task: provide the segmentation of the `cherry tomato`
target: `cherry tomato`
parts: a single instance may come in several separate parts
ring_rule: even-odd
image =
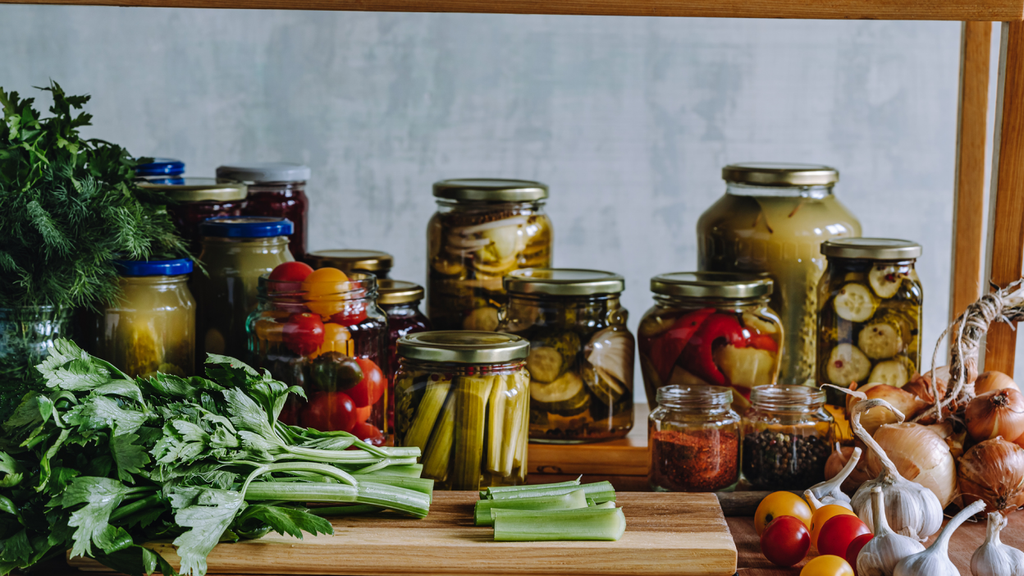
[[[845,558],[848,564],[853,568],[856,576],[857,570],[857,558],[862,548],[873,538],[873,534],[862,534],[853,540],[850,544],[845,555]]]
[[[289,317],[283,328],[283,339],[287,347],[296,354],[303,356],[313,353],[320,347],[324,340],[324,324],[317,315],[308,313],[295,313]]]
[[[351,432],[354,436],[375,446],[380,446],[384,444],[385,439],[381,431],[376,426],[364,422],[356,423]]]
[[[289,282],[298,282],[300,283],[314,271],[310,266],[304,263],[296,261],[282,263],[275,267],[269,275],[270,280]]]
[[[851,542],[860,535],[870,534],[870,530],[865,523],[855,516],[849,515],[838,515],[825,522],[819,531],[817,546],[819,554],[826,555],[833,555],[845,558],[846,554]]]
[[[372,405],[361,407],[357,407],[355,411],[356,420],[360,423],[368,422],[372,414]]]
[[[300,414],[301,424],[306,427],[324,431],[343,431],[350,432],[357,422],[355,414],[355,406],[351,398],[343,392],[317,392],[312,395]]]
[[[810,527],[812,513],[810,508],[803,499],[790,492],[780,491],[768,495],[759,504],[755,513],[754,524],[756,532],[760,535],[768,524],[777,517],[784,516],[790,516],[798,518],[806,527]]]
[[[355,301],[349,301],[344,303],[340,311],[331,316],[331,321],[336,322],[344,326],[353,326],[361,323],[367,318],[366,307],[363,302]]]
[[[313,384],[318,390],[327,392],[336,391],[349,391],[364,379],[364,374],[361,366],[355,359],[337,352],[326,352],[308,363],[308,382]]]
[[[811,518],[811,522],[809,527],[811,535],[811,542],[814,547],[820,551],[817,540],[821,529],[828,520],[836,516],[843,515],[856,516],[850,509],[837,505],[825,505],[814,512]],[[846,554],[844,549],[843,554]]]
[[[362,380],[347,392],[358,407],[372,406],[383,396],[386,387],[387,381],[381,370],[372,360],[357,357],[356,361],[362,369],[363,375]]]
[[[342,295],[349,291],[348,278],[345,273],[335,268],[326,267],[315,270],[302,281],[301,287],[306,305],[312,312],[327,318],[342,311],[345,305]]]
[[[806,555],[810,547],[810,534],[803,522],[797,518],[790,516],[780,516],[771,521],[765,528],[760,537],[760,543],[762,552],[767,559],[774,564],[785,567],[793,566],[800,562]]]
[[[347,356],[351,356],[353,344],[350,331],[344,326],[334,322],[326,322],[324,325],[324,339],[322,345],[313,353],[308,356],[311,358],[315,358],[327,352],[336,352]]]
[[[812,559],[804,566],[800,573],[800,576],[854,576],[854,572],[851,566],[841,557],[832,555],[823,555]]]

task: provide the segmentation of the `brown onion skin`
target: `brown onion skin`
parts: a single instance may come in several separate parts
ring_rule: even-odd
[[[984,393],[974,398],[967,406],[965,412],[965,420],[968,432],[971,438],[976,441],[985,440],[999,436],[1012,442],[1024,435],[1024,394],[1013,388],[1007,388]]]
[[[929,403],[902,389],[884,383],[870,383],[859,387],[851,385],[850,389],[860,391],[866,394],[868,399],[879,398],[885,400],[903,413],[906,420],[911,419],[929,407]],[[883,407],[875,407],[862,414],[862,420],[869,434],[873,434],[878,425],[871,429],[863,420],[879,420],[877,414],[885,413],[892,418],[881,418],[885,423],[898,421],[894,413]],[[862,400],[849,394],[846,398],[846,414],[852,414],[853,405]],[[874,412],[875,418],[867,417]]]
[[[841,485],[841,490],[848,495],[852,495],[862,483],[874,477],[869,474],[866,469],[867,465],[867,453],[861,444],[862,453],[855,468]],[[825,478],[828,479],[835,477],[849,460],[855,447],[853,446],[843,446],[838,450],[833,450],[825,465]]]
[[[1006,515],[1024,504],[1024,448],[1000,438],[982,441],[968,450],[959,461],[958,479],[961,496],[961,505],[965,506],[980,498],[986,503],[986,512],[999,512]]]
[[[975,394],[978,395],[997,390],[1011,388],[1020,391],[1019,387],[1010,376],[1004,373],[996,371],[987,371],[979,376],[975,383]]]

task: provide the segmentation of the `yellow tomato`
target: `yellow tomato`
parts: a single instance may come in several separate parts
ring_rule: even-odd
[[[326,267],[315,270],[302,281],[301,287],[306,305],[312,313],[318,314],[326,319],[339,312],[344,308],[343,294],[349,291],[348,278],[345,273],[335,268]]]
[[[800,572],[800,576],[855,576],[855,572],[848,562],[839,556],[829,555],[822,555],[814,558],[807,563]]]
[[[347,356],[353,356],[353,344],[350,331],[346,327],[336,323],[328,322],[324,324],[324,340],[321,346],[308,358],[315,358],[326,352],[337,352]]]
[[[759,504],[755,513],[754,524],[756,532],[760,535],[768,524],[775,518],[782,516],[791,516],[797,518],[809,529],[811,521],[811,510],[804,500],[791,492],[779,491],[768,495]]]
[[[813,513],[810,522],[811,544],[817,549],[817,537],[822,526],[831,518],[838,515],[850,515],[857,516],[852,511],[844,507],[837,505],[832,504],[821,507]]]

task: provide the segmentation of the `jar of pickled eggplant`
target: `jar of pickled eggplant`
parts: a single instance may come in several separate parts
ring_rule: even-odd
[[[312,172],[308,166],[282,162],[262,163],[219,166],[216,171],[217,178],[234,180],[248,184],[248,195],[242,214],[253,216],[282,217],[289,219],[294,224],[294,231],[290,238],[289,249],[295,259],[301,261],[305,259],[307,244],[307,222],[308,200],[304,190]]]
[[[752,387],[776,383],[784,333],[780,320],[769,304],[774,282],[769,277],[735,273],[681,272],[660,275],[650,279],[655,304],[640,321],[638,332],[641,366],[649,406],[654,409],[658,389],[666,385],[713,385],[730,387],[734,390],[733,405],[737,410],[746,410]]]
[[[169,158],[152,158],[150,162],[136,165],[135,170],[136,177],[151,183],[158,184],[184,184],[185,163],[180,160]]]
[[[409,282],[387,279],[378,279],[378,303],[387,316],[388,330],[388,379],[393,385],[395,372],[397,368],[397,343],[400,338],[408,334],[432,330],[430,322],[420,310],[420,303],[424,296],[424,289],[419,285]],[[389,425],[393,430],[394,420],[394,395],[390,394],[387,414]]]
[[[514,180],[460,179],[434,183],[433,192],[439,208],[428,224],[427,239],[428,282],[427,287],[427,314],[437,329],[447,330],[458,329],[494,331],[498,325],[498,309],[506,300],[502,280],[505,275],[519,268],[551,267],[553,234],[551,222],[543,211],[543,204],[548,195],[548,187],[538,182]]]
[[[279,264],[294,260],[288,249],[288,237],[292,232],[292,222],[283,218],[241,216],[213,218],[207,220],[199,227],[203,236],[200,260],[205,266],[207,274],[196,274],[192,282],[197,304],[197,358],[204,362],[208,352],[244,359],[247,349],[246,320],[257,305],[257,289],[260,276],[271,272]]]
[[[818,285],[819,303],[817,353],[818,362],[817,381],[846,387],[853,383],[883,383],[902,388],[920,368],[923,290],[914,265],[923,250],[919,244],[904,240],[877,238],[845,238],[831,240],[822,244],[820,252],[828,258],[828,266]],[[840,391],[829,390],[828,397],[830,404],[845,404]]]
[[[88,331],[93,335],[92,351],[95,355],[108,361],[129,376],[147,376],[157,371],[182,376],[192,376],[194,371],[196,303],[187,285],[189,275],[193,269],[193,262],[188,259],[132,261],[114,261],[120,273],[119,282],[121,294],[116,303],[106,306],[101,313],[93,316],[93,324]]]
[[[624,437],[633,426],[633,377],[635,340],[626,327],[628,312],[620,305],[620,295],[624,289],[624,279],[616,274],[594,270],[534,268],[514,271],[503,279],[509,300],[503,312],[499,330],[521,336],[531,343],[527,366],[531,378],[530,441],[544,443],[583,443]]]
[[[385,417],[388,402],[387,359],[387,321],[383,311],[378,307],[376,278],[370,274],[355,273],[347,274],[332,268],[322,268],[311,273],[302,281],[272,280],[265,274],[258,279],[259,307],[247,318],[248,351],[247,360],[251,365],[268,369],[275,379],[304,389],[306,400],[291,395],[280,415],[281,421],[324,431],[345,431],[378,445],[385,443],[390,430]]]
[[[825,465],[832,449],[833,419],[824,408],[825,392],[808,386],[775,385],[755,387],[751,395],[752,407],[743,415],[742,473],[755,489],[772,490],[803,490],[824,480]]]
[[[393,266],[393,256],[385,252],[372,250],[336,249],[338,250],[323,250],[311,252],[307,255],[305,261],[314,269],[326,267],[331,267],[339,269],[345,272],[361,272],[374,274],[378,279],[387,279]]]
[[[838,171],[825,165],[751,163],[725,166],[721,174],[727,185],[725,195],[702,214],[697,224],[698,264],[701,271],[768,273],[775,283],[770,305],[779,313],[785,333],[779,383],[802,384],[815,375],[817,284],[825,267],[825,259],[819,252],[820,242],[837,237],[857,237],[861,235],[861,224],[834,195],[833,189],[839,178]]]
[[[473,331],[438,331],[407,335],[398,341],[399,367],[396,376],[395,446],[416,446],[421,449],[422,476],[435,479],[435,489],[477,490],[482,486],[515,485],[525,483],[528,468],[527,459],[528,425],[530,405],[529,376],[524,366],[530,345],[525,339],[504,333]]]
[[[140,184],[142,188],[164,194],[174,202],[167,205],[167,209],[172,221],[184,240],[189,243],[189,250],[192,255],[198,256],[202,250],[202,235],[200,229],[201,224],[208,219],[216,217],[236,217],[241,215],[244,202],[247,196],[247,189],[245,184],[221,181],[211,178],[198,178],[188,177],[167,181],[156,180]]]

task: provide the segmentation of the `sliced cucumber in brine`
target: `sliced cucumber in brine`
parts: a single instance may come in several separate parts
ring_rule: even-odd
[[[834,295],[833,306],[838,316],[845,320],[853,322],[865,322],[872,317],[877,307],[877,302],[871,291],[864,284],[852,283],[847,283]]]
[[[877,360],[893,357],[903,351],[904,345],[902,330],[896,322],[872,322],[863,327],[858,337],[858,348],[869,358]]]
[[[906,384],[909,380],[910,375],[905,362],[899,358],[895,358],[877,363],[872,370],[869,377],[869,382],[874,383],[884,383],[899,388]]]
[[[890,265],[879,265],[873,267],[868,274],[868,279],[870,287],[879,298],[887,299],[895,296],[907,275],[901,268],[905,269],[905,267]]]
[[[570,416],[583,412],[589,407],[590,397],[582,379],[575,372],[568,372],[551,383],[531,382],[530,386],[531,408],[559,415]]]
[[[834,347],[830,353],[826,370],[829,380],[836,385],[847,386],[854,382],[861,382],[869,375],[871,368],[871,361],[862,351],[852,344],[844,343]]]

